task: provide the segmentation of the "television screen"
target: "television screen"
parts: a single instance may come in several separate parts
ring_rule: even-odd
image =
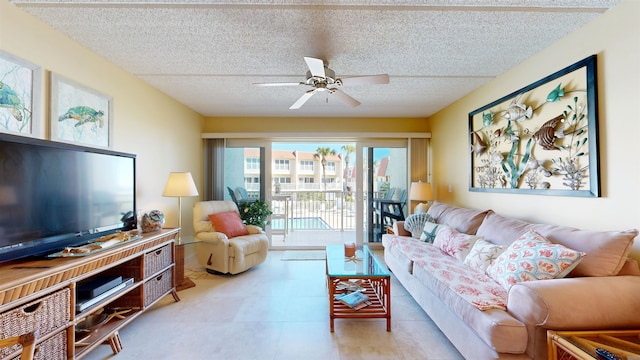
[[[70,145],[3,134],[0,138],[0,262],[32,255],[39,255],[86,243],[100,236],[120,230],[129,230],[133,226],[127,218],[135,214],[135,155]]]

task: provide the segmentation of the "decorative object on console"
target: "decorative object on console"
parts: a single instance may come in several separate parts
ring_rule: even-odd
[[[11,132],[21,135],[38,136],[42,135],[41,127],[39,122],[41,109],[40,102],[41,76],[41,68],[38,66],[0,50],[0,131],[5,132]],[[36,118],[36,122],[32,121]]]
[[[598,126],[596,54],[582,60],[502,98],[469,113],[469,135],[471,150],[471,166],[470,191],[497,192],[592,197],[600,197],[598,142]]]
[[[416,182],[412,182],[410,190],[410,195],[409,197],[411,201],[425,201],[427,202],[433,200],[432,188],[430,183]],[[419,203],[414,209],[414,213],[426,213],[428,209],[428,205],[423,203]]]
[[[162,195],[166,197],[178,197],[178,203],[179,207],[178,216],[179,221],[177,226],[182,229],[181,214],[182,216],[181,207],[181,197],[186,196],[198,196],[199,194],[190,172],[171,172],[168,179]]]
[[[50,120],[51,140],[107,148],[111,147],[113,142],[112,135],[112,98],[95,90],[51,72],[51,116]]]
[[[145,213],[142,217],[142,229],[143,233],[153,232],[156,231],[160,231],[163,227],[165,221],[164,214],[159,210],[152,210],[148,213]]]

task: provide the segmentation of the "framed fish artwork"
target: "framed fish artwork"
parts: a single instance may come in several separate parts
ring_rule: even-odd
[[[42,75],[42,69],[38,66],[4,51],[0,50],[0,132],[10,133],[18,135],[37,137],[44,137],[43,119],[41,111]]]
[[[596,55],[592,55],[506,96],[469,113],[470,175],[470,191],[554,195],[563,196],[600,197],[598,138],[598,113]]]
[[[112,135],[112,98],[99,92],[52,72],[51,77],[51,113],[50,120],[51,140],[88,146],[110,148],[113,142]]]

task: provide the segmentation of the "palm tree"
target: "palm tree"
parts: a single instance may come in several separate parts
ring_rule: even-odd
[[[345,172],[343,172],[343,179],[345,186],[348,182],[347,174],[351,176],[351,172],[349,172],[350,155],[351,153],[355,153],[356,147],[352,144],[346,144],[341,147],[341,148],[345,153]],[[350,186],[346,186],[347,190],[349,190]]]
[[[325,192],[326,192],[326,177],[325,170],[327,162],[326,157],[330,155],[335,155],[337,154],[336,150],[332,149],[328,147],[318,147],[315,154],[314,153],[314,158],[319,159],[320,159],[321,164],[322,168],[323,184]]]

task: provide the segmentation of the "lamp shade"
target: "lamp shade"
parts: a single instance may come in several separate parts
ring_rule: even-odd
[[[413,182],[411,185],[410,192],[409,196],[410,200],[421,201],[428,201],[433,200],[432,189],[430,183],[417,182]]]
[[[192,176],[190,172],[171,172],[168,179],[162,195],[166,197],[198,196],[199,194],[194,182]]]

